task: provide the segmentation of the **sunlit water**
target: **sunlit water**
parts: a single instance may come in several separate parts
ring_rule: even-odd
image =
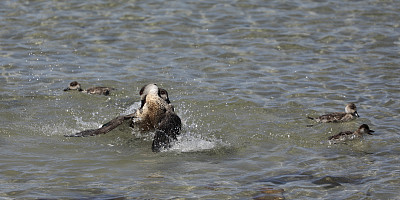
[[[169,199],[175,198],[226,199],[400,199],[400,141],[399,137],[400,91],[400,2],[396,1],[130,1],[26,1],[10,0],[0,2],[0,93],[1,97],[0,162],[0,195],[2,199],[38,198],[71,199]],[[148,83],[155,83],[168,90],[172,102],[183,123],[182,134],[172,148],[155,154],[151,150],[152,133],[137,133],[125,123],[106,135],[82,138],[67,138],[63,135],[97,127],[120,114],[132,112],[139,104],[139,88]],[[343,110],[347,102],[357,103],[360,119],[340,124],[316,124],[305,117]],[[342,144],[329,144],[326,138],[341,131],[354,130],[364,122],[376,131],[374,135]],[[99,96],[63,90],[73,80],[80,81],[83,87],[106,86],[117,88],[110,96]]]

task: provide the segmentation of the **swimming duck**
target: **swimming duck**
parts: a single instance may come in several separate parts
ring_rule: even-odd
[[[76,81],[74,81],[69,84],[68,88],[64,89],[64,91],[73,90],[77,90],[81,92],[84,92],[90,94],[107,95],[109,95],[111,90],[114,90],[114,88],[106,87],[95,87],[89,88],[85,90],[84,91],[81,87],[81,84]]]
[[[348,103],[345,108],[345,112],[337,112],[323,115],[316,118],[311,117],[307,116],[308,119],[314,120],[317,122],[323,123],[327,123],[334,122],[334,123],[341,122],[346,122],[354,119],[359,116],[357,112],[357,109],[354,103]]]
[[[347,131],[341,132],[336,135],[332,136],[329,137],[328,140],[333,141],[340,141],[351,140],[357,138],[361,138],[365,134],[373,135],[372,133],[375,131],[371,130],[367,124],[362,124],[357,130],[353,132],[351,131]]]
[[[153,139],[152,150],[156,152],[162,150],[160,149],[170,147],[172,141],[177,140],[177,135],[180,135],[181,125],[181,120],[178,115],[174,112],[174,108],[170,103],[167,90],[158,88],[156,84],[147,84],[140,90],[141,102],[141,107],[133,113],[128,115],[120,116],[108,122],[98,129],[93,129],[87,130],[71,135],[65,135],[71,137],[77,137],[92,136],[100,134],[106,134],[121,124],[126,120],[132,120],[131,125],[133,127],[137,127],[142,131],[156,131]]]

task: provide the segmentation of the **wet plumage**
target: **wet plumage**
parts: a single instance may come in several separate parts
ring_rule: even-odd
[[[145,86],[140,90],[141,100],[142,104],[140,109],[135,112],[135,118],[141,119],[136,121],[130,125],[139,126],[140,130],[149,131],[155,130],[156,132],[153,140],[152,149],[154,151],[159,151],[160,149],[169,147],[171,142],[177,139],[176,136],[180,134],[181,124],[181,120],[178,115],[176,115],[174,111],[174,107],[170,104],[167,91],[163,89],[159,89],[155,84],[150,84]]]

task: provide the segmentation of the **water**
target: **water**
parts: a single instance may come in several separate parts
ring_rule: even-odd
[[[176,198],[213,199],[400,199],[399,137],[400,59],[400,2],[371,0],[361,1],[122,1],[9,1],[0,1],[0,57],[1,63],[0,195],[4,199],[31,199],[44,198],[67,199],[172,199]],[[134,133],[126,124],[105,135],[85,138],[66,138],[62,135],[97,127],[122,113],[130,113],[139,103],[139,88],[148,83],[156,83],[169,91],[170,98],[183,122],[182,136],[173,148],[159,153],[151,153],[151,134]],[[307,126],[312,123],[305,117],[343,110],[346,102],[355,102],[361,118],[348,123]],[[344,144],[330,145],[326,142],[327,137],[344,130],[354,130],[365,122],[375,131],[375,135]],[[83,87],[106,86],[117,88],[109,97],[62,91],[72,80],[80,81]]]

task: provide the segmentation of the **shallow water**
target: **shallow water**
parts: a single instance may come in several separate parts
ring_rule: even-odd
[[[0,197],[6,199],[39,198],[74,199],[170,199],[175,198],[232,199],[399,199],[400,181],[399,155],[400,151],[399,127],[400,69],[400,2],[394,1],[217,1],[125,1],[117,2],[100,0],[86,1],[10,1],[0,1],[0,38],[1,82],[0,177]],[[83,138],[65,138],[63,135],[97,127],[122,113],[129,113],[138,106],[140,87],[148,83],[155,83],[169,91],[170,98],[183,122],[182,135],[173,147],[160,153],[151,152],[151,133],[145,134],[135,133],[126,124],[105,135]],[[305,117],[343,110],[346,102],[356,102],[361,119],[341,124],[314,124]],[[327,137],[343,130],[354,130],[364,122],[376,131],[374,135],[343,144],[329,145],[326,141]],[[98,96],[63,90],[72,80],[80,81],[83,87],[106,86],[117,88],[110,96]]]

